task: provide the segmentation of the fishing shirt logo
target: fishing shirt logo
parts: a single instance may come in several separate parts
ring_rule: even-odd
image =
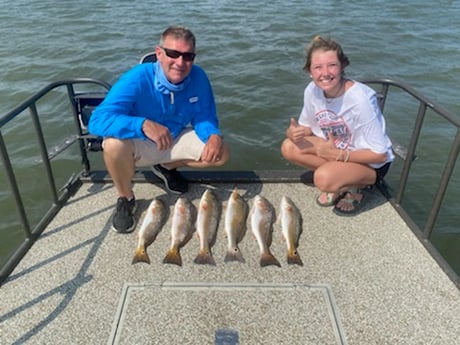
[[[328,109],[324,109],[315,114],[315,120],[323,133],[326,139],[327,139],[331,131],[335,139],[334,143],[337,148],[342,149],[347,149],[351,141],[351,133],[349,129],[342,116],[335,113]]]

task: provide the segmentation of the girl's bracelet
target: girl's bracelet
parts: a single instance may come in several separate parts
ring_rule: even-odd
[[[346,150],[346,155],[344,159],[344,162],[348,162],[349,160],[351,151],[349,150],[350,149]]]
[[[343,150],[341,149],[339,149],[339,153],[337,157],[336,156],[336,161],[339,161],[340,160],[343,153]]]

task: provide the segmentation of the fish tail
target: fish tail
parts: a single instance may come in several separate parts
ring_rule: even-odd
[[[291,250],[293,251],[288,251],[287,256],[287,263],[290,264],[296,264],[300,266],[303,266],[303,263],[297,250]]]
[[[273,265],[280,267],[281,267],[281,265],[271,252],[263,252],[260,259],[260,266],[263,267]]]
[[[242,253],[238,247],[233,247],[235,248],[229,248],[226,253],[224,260],[224,262],[227,262],[236,261],[244,263],[245,261],[244,257],[243,257]]]
[[[199,264],[204,264],[202,265],[208,264],[206,265],[211,265],[215,266],[216,264],[215,260],[214,259],[210,250],[200,250],[198,254],[194,260],[194,263]]]
[[[143,262],[149,264],[150,264],[150,260],[145,248],[141,246],[136,249],[134,256],[132,260],[132,264],[137,264],[135,263]]]
[[[178,249],[176,248],[173,248],[169,249],[164,259],[163,258],[163,263],[174,264],[180,266],[182,266],[182,261],[180,253]]]

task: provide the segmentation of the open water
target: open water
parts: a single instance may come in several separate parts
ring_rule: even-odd
[[[226,139],[232,147],[233,159],[225,169],[289,169],[294,168],[281,159],[279,148],[289,117],[298,115],[301,107],[303,90],[309,78],[302,70],[305,47],[315,34],[329,35],[340,41],[351,62],[346,74],[353,78],[381,76],[402,80],[460,117],[459,84],[460,79],[460,1],[401,0],[350,1],[332,0],[254,1],[232,0],[174,1],[69,0],[65,1],[0,0],[0,115],[5,113],[40,88],[55,80],[77,77],[92,77],[112,83],[125,71],[138,62],[140,56],[154,47],[162,31],[171,24],[184,24],[191,28],[197,37],[197,63],[206,69],[213,85],[222,126]],[[458,166],[455,171],[441,216],[442,225],[435,231],[436,243],[455,269],[460,273],[460,220],[459,215],[460,175]],[[10,191],[0,168],[0,266],[23,235],[14,230],[15,208],[10,199]],[[436,182],[430,167],[436,163],[416,170],[416,180],[424,181],[412,187],[408,197],[416,217],[422,218],[431,205],[427,201]],[[31,133],[26,125],[9,129],[17,134],[12,145],[18,172],[30,181],[34,179],[33,162],[35,158],[24,143]],[[419,158],[423,162],[437,156],[439,151],[447,151],[442,142],[455,132],[441,125],[429,127],[428,139],[433,140]],[[42,193],[36,189],[38,183],[29,183],[22,187],[33,214],[44,202]],[[56,135],[61,132],[60,122],[65,120],[50,116],[48,125]]]

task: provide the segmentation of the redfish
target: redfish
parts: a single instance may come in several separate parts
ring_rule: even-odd
[[[246,224],[249,211],[249,207],[243,198],[239,194],[235,187],[228,200],[225,216],[225,228],[228,244],[227,251],[223,262],[237,261],[246,262],[238,246],[238,244],[243,238],[246,232],[247,228]]]
[[[200,247],[199,252],[194,260],[194,263],[200,264],[217,265],[212,255],[211,250],[212,245],[215,243],[217,231],[219,225],[220,215],[220,208],[216,197],[211,190],[207,189],[203,194],[199,202],[197,220],[196,224],[198,239],[199,237]]]
[[[260,266],[263,267],[271,265],[281,266],[279,262],[270,251],[270,246],[272,241],[273,225],[276,219],[274,208],[264,197],[257,195],[254,199],[250,214],[252,231],[257,240],[261,254],[260,262]]]
[[[166,222],[168,213],[164,203],[158,199],[154,199],[150,204],[147,210],[140,229],[137,235],[138,241],[137,246],[134,257],[133,256],[132,264],[140,262],[144,262],[150,264],[150,259],[148,255],[146,250],[148,246],[152,244],[155,240],[157,236]]]
[[[187,199],[180,197],[175,203],[171,229],[171,246],[162,262],[165,263],[174,264],[182,266],[182,259],[180,254],[180,250],[191,238],[195,230],[196,211],[192,203],[190,203]]]
[[[297,249],[299,238],[302,231],[302,218],[300,212],[296,206],[290,198],[284,195],[281,200],[280,207],[280,211],[279,220],[281,224],[282,232],[283,239],[285,240],[287,247],[287,260],[288,264],[296,264],[302,266],[304,266]]]

